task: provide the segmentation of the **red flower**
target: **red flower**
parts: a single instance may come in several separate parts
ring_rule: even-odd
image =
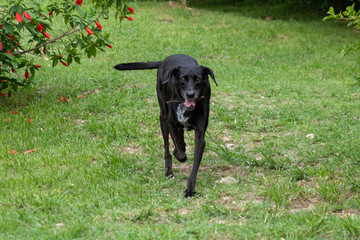
[[[8,92],[8,98],[12,97],[12,96],[11,92]],[[16,113],[17,113],[17,112],[16,111]]]
[[[97,24],[98,29],[100,29],[101,31],[102,27],[101,24],[99,22],[95,21],[96,26]]]
[[[15,71],[15,69],[12,68],[11,71],[13,74]]]
[[[2,43],[0,41],[0,51],[2,51],[3,47]]]
[[[60,101],[59,99],[57,102],[61,101],[62,102],[70,102],[72,101],[65,96],[62,96]]]
[[[113,48],[111,45],[107,44],[106,46],[109,48]]]
[[[17,12],[15,16],[15,19],[20,23],[23,21],[22,16]]]
[[[41,22],[37,28],[38,31],[41,32],[44,30],[44,27],[42,23]]]
[[[128,7],[128,10],[132,13],[134,13],[134,9],[130,7]]]
[[[4,83],[6,83],[6,80],[0,80]]]
[[[133,18],[131,17],[126,17],[128,20],[133,21]]]
[[[14,55],[8,50],[7,49],[7,53],[11,55]]]
[[[78,98],[86,97],[84,95],[79,95]]]
[[[68,65],[66,62],[62,61],[61,62],[62,64],[67,67]]]
[[[16,154],[18,152],[13,150],[8,152],[11,154]]]
[[[93,35],[93,31],[86,27],[87,28],[85,28],[89,35]]]
[[[44,31],[43,32],[44,36],[49,39],[50,39],[50,35]]]
[[[43,54],[46,55],[46,47],[44,47],[43,50]]]
[[[26,19],[31,20],[31,16],[27,13],[24,11],[23,13]]]
[[[43,13],[42,15],[41,13],[41,17],[44,17]]]
[[[40,65],[34,65],[34,67],[39,68],[43,67]]]
[[[24,151],[24,154],[32,153],[33,152],[39,149],[32,149],[30,150]]]
[[[80,6],[82,5],[83,1],[84,0],[76,0],[76,4]]]
[[[0,28],[3,29],[4,28],[0,22]]]
[[[5,93],[1,92],[0,95],[3,97],[5,97]]]
[[[30,117],[27,121],[30,123],[33,121],[32,117],[31,119]]]
[[[13,36],[9,34],[8,37],[12,40],[14,40],[14,37]]]
[[[53,11],[50,11],[49,14],[49,18],[53,13]]]
[[[19,112],[15,111],[13,111],[9,113],[13,114],[17,114]]]
[[[26,69],[25,76],[25,78],[28,79],[29,77],[29,73]]]

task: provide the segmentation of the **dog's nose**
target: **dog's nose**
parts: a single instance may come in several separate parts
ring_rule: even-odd
[[[186,95],[188,99],[193,99],[195,96],[195,92],[193,91],[189,91],[191,92],[187,92]]]

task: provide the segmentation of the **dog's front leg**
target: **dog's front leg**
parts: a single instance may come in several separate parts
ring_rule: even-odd
[[[184,133],[183,129],[179,128],[175,126],[171,126],[170,129],[170,133],[175,146],[174,152],[173,152],[175,157],[181,162],[185,162],[187,159],[187,157],[185,153],[186,147],[184,140]]]
[[[172,171],[172,159],[169,148],[169,128],[162,114],[161,113],[160,119],[161,129],[163,137],[164,143],[164,148],[165,152],[164,156],[165,160],[165,170],[166,168],[165,176],[170,178],[174,177],[174,175]]]
[[[204,140],[205,131],[195,130],[195,145],[194,160],[192,170],[189,179],[188,178],[187,188],[185,191],[185,197],[192,197],[195,193],[196,178],[205,147],[205,138]]]

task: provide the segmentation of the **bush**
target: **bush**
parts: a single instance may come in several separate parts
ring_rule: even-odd
[[[97,0],[87,1],[83,6],[83,0],[63,0],[48,4],[44,1],[29,2],[20,0],[9,0],[7,5],[2,5],[0,15],[0,93],[4,98],[6,91],[9,97],[20,87],[29,86],[41,66],[36,63],[37,59],[34,57],[46,57],[50,59],[53,67],[60,63],[64,66],[68,66],[74,62],[79,63],[81,55],[86,55],[88,58],[95,57],[98,50],[104,51],[104,48],[111,48],[109,37],[109,33],[102,33],[101,19],[108,18],[110,7],[115,9],[115,18],[121,21],[126,18],[132,22],[132,18],[128,15],[135,13],[130,3],[122,0]],[[54,22],[62,22],[61,33],[56,33],[53,27]],[[61,47],[54,45],[55,42],[59,42]]]
[[[360,10],[356,10],[355,7],[355,2],[352,6],[348,6],[344,12],[339,12],[341,13],[336,14],[333,7],[330,7],[330,8],[328,12],[328,16],[324,18],[324,22],[325,20],[334,19],[344,21],[348,21],[348,26],[351,26],[359,30],[360,30]],[[343,57],[347,54],[352,51],[356,52],[360,52],[360,40],[359,40],[353,44],[349,44],[344,47],[341,53]],[[354,78],[356,82],[354,86],[360,87],[360,76],[355,76]]]

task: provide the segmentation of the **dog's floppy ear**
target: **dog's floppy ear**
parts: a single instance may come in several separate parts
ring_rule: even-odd
[[[203,71],[206,75],[210,75],[216,85],[217,86],[218,86],[217,81],[216,83],[215,77],[213,72],[210,68],[202,66],[203,70]]]
[[[162,84],[168,83],[171,79],[173,77],[177,75],[178,73],[179,75],[180,69],[180,65],[179,67],[175,67],[168,70],[165,75],[166,77],[167,78],[163,79]]]

